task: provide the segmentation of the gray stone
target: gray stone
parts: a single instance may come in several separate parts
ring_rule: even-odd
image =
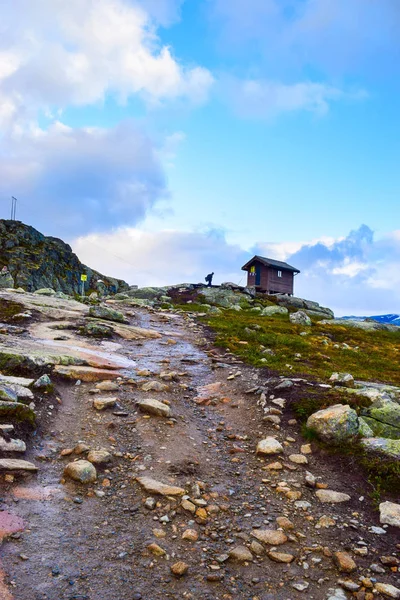
[[[349,405],[344,405],[338,404],[319,411],[311,415],[307,421],[307,428],[314,431],[320,439],[326,442],[339,444],[344,441],[348,441],[353,439],[358,435],[359,427],[359,422],[357,414]]]
[[[380,523],[385,524],[391,525],[395,527],[400,527],[400,505],[392,502],[387,501],[379,504],[380,518]]]
[[[362,445],[366,451],[375,454],[391,459],[400,460],[400,440],[395,440],[391,439],[381,438],[373,437],[375,438],[364,438],[360,441]]]
[[[303,326],[311,326],[312,323],[310,317],[303,311],[298,311],[290,314],[289,318],[291,323]]]
[[[34,388],[39,389],[47,388],[52,385],[52,383],[50,378],[47,374],[43,374],[39,379],[34,382],[33,386]]]

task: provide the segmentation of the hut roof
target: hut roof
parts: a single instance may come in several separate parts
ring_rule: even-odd
[[[271,266],[280,269],[290,271],[294,273],[301,273],[298,269],[288,264],[288,263],[256,255],[242,267],[242,270],[246,270],[256,261],[260,262],[266,266]]]

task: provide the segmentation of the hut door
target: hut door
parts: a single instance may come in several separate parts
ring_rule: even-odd
[[[256,265],[255,281],[255,285],[258,286],[261,284],[261,270],[260,265]]]

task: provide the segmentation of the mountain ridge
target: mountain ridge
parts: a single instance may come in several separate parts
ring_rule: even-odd
[[[81,275],[86,275],[87,279],[85,286],[86,290],[96,290],[96,284],[99,279],[103,281],[108,293],[115,293],[129,289],[129,285],[125,281],[103,275],[82,263],[69,245],[59,238],[44,235],[31,226],[18,221],[0,219],[0,270],[6,266],[12,278],[15,287],[20,287],[30,292],[43,288],[51,288],[58,292],[72,295],[81,291]]]

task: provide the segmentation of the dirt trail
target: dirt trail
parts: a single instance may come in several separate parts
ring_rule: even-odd
[[[0,483],[1,510],[23,519],[25,529],[6,538],[1,547],[0,600],[140,600],[183,599],[212,600],[323,599],[332,597],[341,577],[357,583],[360,575],[396,585],[397,568],[381,565],[380,556],[398,553],[398,531],[390,527],[381,536],[368,529],[379,524],[379,514],[373,511],[364,480],[355,472],[342,472],[348,461],[323,455],[316,447],[307,457],[308,465],[296,465],[287,457],[300,453],[304,441],[290,411],[283,408],[280,429],[264,419],[256,395],[246,392],[265,383],[265,372],[247,367],[232,357],[219,354],[209,345],[198,346],[197,342],[205,334],[187,318],[137,311],[137,325],[157,330],[164,335],[156,340],[121,341],[98,348],[135,361],[136,367],[126,374],[118,392],[101,392],[101,396],[119,396],[118,408],[100,412],[92,408],[94,384],[57,381],[59,403],[46,417],[41,433],[30,441],[26,458],[40,465],[39,473],[10,484]],[[98,482],[87,487],[68,480],[61,483],[63,469],[75,456],[60,457],[61,450],[74,447],[81,440],[92,449],[107,449],[114,457],[108,468],[98,468]],[[196,509],[204,508],[195,515],[180,506],[181,500],[157,496],[145,492],[134,478],[145,475],[186,489]],[[350,494],[351,501],[341,504],[323,504],[316,498],[315,490],[303,485],[307,469],[333,490]],[[276,517],[288,516],[294,528],[286,531],[287,541],[280,546],[260,545],[252,534],[261,529],[277,529]],[[138,412],[136,402],[148,397],[169,401],[174,418],[148,417]],[[284,445],[284,455],[262,458],[255,456],[256,442],[271,434]],[[178,372],[177,381],[166,382],[170,389],[162,392],[143,392],[140,386],[147,381],[158,380],[160,371]],[[332,552],[349,550],[358,568],[350,576],[339,572],[332,559]],[[211,393],[208,402],[196,404],[197,387],[221,382],[219,397]],[[251,549],[253,560],[243,563],[226,559],[230,551],[240,545]],[[290,564],[275,562],[265,553],[272,549],[295,557]],[[187,575],[176,579],[169,568],[179,560],[189,564]],[[278,394],[289,402],[291,394],[306,393],[299,385]],[[323,515],[332,519],[330,528],[315,527]],[[186,529],[197,531],[198,541],[181,538]],[[157,557],[147,549],[154,542],[166,553]],[[137,378],[136,370],[149,369],[155,376]],[[279,460],[283,469],[271,472],[266,465]],[[143,502],[151,495],[156,500],[155,508],[147,508]],[[375,563],[383,572],[378,574],[369,569]],[[128,383],[133,373],[141,384]]]

